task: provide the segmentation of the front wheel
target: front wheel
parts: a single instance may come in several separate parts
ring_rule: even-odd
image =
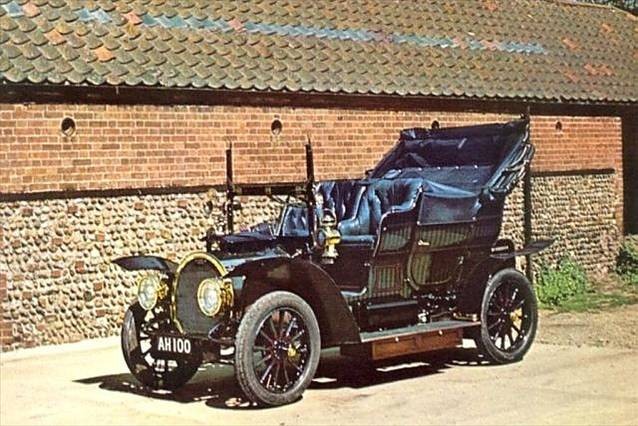
[[[538,322],[537,301],[531,284],[527,278],[517,270],[510,268],[499,271],[489,280],[484,293],[481,309],[481,320],[480,331],[475,339],[479,351],[490,361],[498,364],[513,362],[522,359],[531,346],[535,336]]]
[[[315,316],[310,306],[298,296],[289,292],[277,291],[263,296],[250,306],[243,317],[237,332],[235,346],[235,369],[238,382],[245,394],[251,401],[271,406],[287,404],[297,400],[312,381],[318,365],[321,347],[319,327]]]
[[[173,331],[172,324],[166,308],[157,307],[150,311],[146,311],[136,302],[126,312],[121,332],[121,341],[122,351],[127,365],[132,374],[143,384],[154,389],[161,389],[172,390],[180,387],[193,377],[201,363],[201,356],[196,356],[191,359],[174,359],[154,357],[151,348],[152,334],[159,332]]]

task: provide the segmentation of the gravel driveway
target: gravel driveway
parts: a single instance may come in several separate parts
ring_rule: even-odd
[[[523,362],[504,366],[481,365],[473,350],[456,350],[433,356],[422,356],[385,365],[373,370],[347,362],[333,354],[326,352],[317,378],[301,400],[288,406],[268,409],[257,409],[242,402],[230,367],[210,368],[198,373],[192,381],[175,394],[148,391],[140,387],[127,372],[116,338],[95,343],[91,342],[51,349],[40,349],[4,354],[0,357],[0,424],[275,424],[500,424],[634,424],[638,414],[638,397],[635,380],[638,375],[638,351],[631,349],[563,346],[536,344]]]
[[[562,313],[544,310],[540,312],[540,329],[538,334],[537,341],[554,344],[577,346],[587,345],[592,346],[638,349],[638,304],[634,304],[597,312],[590,312],[578,313],[566,312]]]

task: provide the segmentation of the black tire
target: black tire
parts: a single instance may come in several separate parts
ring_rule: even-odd
[[[125,361],[131,373],[144,385],[154,389],[174,390],[182,386],[193,377],[201,363],[201,355],[195,355],[191,360],[154,358],[150,352],[151,338],[149,333],[160,331],[174,331],[167,309],[161,307],[157,307],[150,311],[146,311],[136,302],[126,311],[121,331],[121,346]]]
[[[235,350],[235,371],[238,383],[248,399],[259,404],[274,406],[291,403],[299,399],[314,377],[320,357],[321,346],[319,326],[311,307],[300,297],[290,292],[276,291],[261,297],[247,309],[242,319],[236,335]]]
[[[538,322],[537,302],[532,285],[524,275],[515,269],[509,268],[500,271],[490,278],[484,292],[481,307],[481,321],[480,330],[477,330],[475,339],[478,349],[487,360],[493,363],[502,364],[521,360],[530,348],[536,333]]]

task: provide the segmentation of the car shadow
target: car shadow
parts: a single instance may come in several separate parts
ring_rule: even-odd
[[[475,366],[488,365],[489,363],[482,358],[476,349],[461,348],[411,355],[375,362],[339,356],[329,357],[323,357],[310,389],[333,389],[345,387],[359,388],[370,387],[387,383],[442,373],[446,369],[456,366]]]
[[[324,351],[315,378],[308,388],[317,390],[334,389],[347,387],[356,388],[372,387],[386,383],[439,374],[450,367],[476,366],[489,364],[479,356],[477,350],[465,348],[413,355],[380,362],[374,362],[340,356],[337,351]],[[223,409],[264,409],[269,407],[258,406],[247,401],[235,379],[232,365],[212,365],[203,365],[192,380],[180,388],[174,391],[152,390],[137,381],[132,374],[126,373],[100,376],[75,380],[74,382],[89,385],[98,384],[99,388],[110,391],[123,392],[163,400],[168,400],[181,403],[204,402],[211,407]]]
[[[233,367],[226,365],[208,365],[202,366],[193,378],[186,384],[178,389],[172,391],[152,389],[142,384],[130,373],[114,374],[74,380],[74,382],[89,385],[98,384],[99,388],[110,391],[123,392],[161,400],[167,400],[184,403],[200,402],[204,401],[211,406],[221,408],[233,408],[256,409],[262,408],[255,405],[246,400],[234,377]]]

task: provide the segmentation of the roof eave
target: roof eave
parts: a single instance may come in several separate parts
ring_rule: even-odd
[[[126,86],[94,86],[82,85],[15,83],[0,81],[0,86],[5,87],[0,93],[0,103],[61,103],[175,105],[244,105],[267,106],[329,106],[363,108],[384,109],[388,108],[409,109],[420,106],[428,106],[447,104],[467,107],[476,104],[500,106],[498,110],[521,110],[521,106],[547,106],[577,108],[596,108],[631,109],[638,108],[638,101],[580,100],[565,98],[535,98],[495,96],[491,97],[431,95],[410,95],[332,92],[223,89],[182,87]]]

